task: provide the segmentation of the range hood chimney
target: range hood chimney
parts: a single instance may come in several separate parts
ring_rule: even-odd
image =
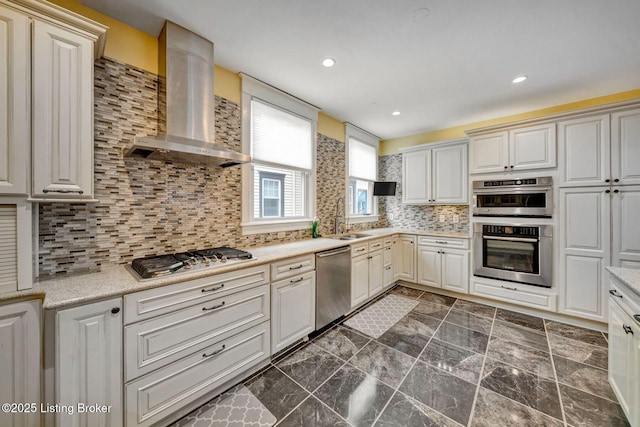
[[[215,142],[215,122],[214,111],[215,103],[213,83],[214,79],[213,43],[167,20],[159,38],[159,94],[158,98],[159,120],[159,135],[135,137],[133,143],[127,146],[126,156],[215,165],[222,167],[227,167],[249,162],[250,156],[229,149]]]

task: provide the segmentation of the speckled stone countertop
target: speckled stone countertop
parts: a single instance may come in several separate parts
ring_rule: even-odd
[[[120,296],[125,294],[199,278],[269,263],[280,260],[362,242],[398,233],[458,238],[470,238],[467,233],[414,230],[404,230],[389,228],[358,231],[359,233],[372,236],[348,241],[326,238],[310,239],[288,243],[270,245],[246,249],[252,253],[254,259],[230,265],[175,274],[147,280],[138,280],[125,265],[104,265],[100,272],[82,275],[68,276],[39,281],[29,290],[0,294],[0,303],[9,302],[15,299],[23,299],[27,297],[44,298],[43,307],[47,309],[57,309]]]
[[[607,270],[624,285],[630,290],[636,294],[636,295],[640,296],[640,269],[636,269],[616,267],[606,267]]]

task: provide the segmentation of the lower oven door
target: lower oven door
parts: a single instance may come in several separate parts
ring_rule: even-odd
[[[484,277],[548,287],[552,287],[552,238],[542,235],[536,238],[525,238],[501,236],[488,236],[480,233],[474,233],[474,275]]]

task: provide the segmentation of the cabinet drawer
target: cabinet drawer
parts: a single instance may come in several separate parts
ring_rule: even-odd
[[[389,236],[391,237],[387,237],[383,238],[383,247],[391,246],[393,242],[394,238],[396,238],[396,236]]]
[[[164,314],[247,288],[268,283],[269,279],[269,265],[263,265],[208,277],[196,279],[184,282],[130,294],[124,296],[124,323],[128,324]]]
[[[201,350],[174,363],[125,385],[125,402],[126,408],[125,425],[130,426],[149,426],[156,423],[182,408],[206,395],[213,396],[222,391],[220,387],[226,385],[227,381],[237,377],[259,363],[268,360],[270,345],[269,322],[265,322],[243,332]]]
[[[246,328],[270,319],[270,290],[268,284],[211,300],[165,315],[130,325],[125,327],[125,382],[159,368],[238,332],[238,328]]]
[[[383,247],[383,243],[382,239],[376,239],[378,240],[373,240],[368,242],[368,249],[370,252],[373,251],[381,249]]]
[[[635,314],[640,314],[640,297],[639,297],[631,292],[614,277],[610,273],[609,288],[609,296],[614,301],[632,318]],[[640,321],[637,325],[640,326]]]
[[[469,249],[469,240],[467,239],[454,238],[444,237],[422,236],[418,236],[418,245],[422,245],[447,247],[462,249]]]
[[[483,283],[478,283],[474,281],[472,284],[472,289],[471,294],[509,302],[515,304],[527,306],[545,310],[556,311],[556,295],[530,292],[516,288],[510,284],[502,285]]]
[[[352,250],[351,251],[352,257],[354,257],[365,254],[368,252],[369,248],[369,244],[365,242],[366,243],[362,243],[354,244],[351,246]]]
[[[392,264],[393,260],[393,251],[391,246],[388,246],[383,248],[383,264],[384,266],[388,266]]]
[[[271,280],[276,281],[309,271],[315,270],[315,254],[310,254],[300,257],[292,258],[277,262],[271,264]]]

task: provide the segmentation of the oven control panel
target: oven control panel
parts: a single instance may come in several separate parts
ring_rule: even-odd
[[[539,237],[539,227],[535,226],[516,226],[494,225],[489,225],[485,224],[483,227],[483,235],[492,236],[500,236],[527,237]]]

